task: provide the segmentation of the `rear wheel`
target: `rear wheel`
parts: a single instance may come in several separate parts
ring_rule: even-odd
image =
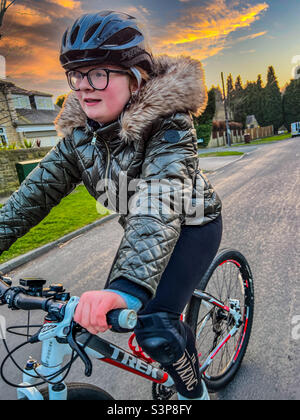
[[[224,387],[233,379],[241,364],[247,348],[250,337],[253,319],[254,307],[254,292],[252,274],[248,263],[243,255],[238,251],[230,249],[223,249],[215,258],[199,285],[198,289],[213,296],[229,307],[234,303],[242,315],[237,333],[224,344],[220,351],[216,353],[211,363],[203,374],[209,391],[216,391]],[[190,325],[196,336],[196,346],[199,356],[200,366],[204,363],[213,351],[228,335],[235,324],[233,317],[227,312],[193,295],[187,310],[186,322]]]

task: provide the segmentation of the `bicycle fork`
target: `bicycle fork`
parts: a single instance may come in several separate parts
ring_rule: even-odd
[[[19,388],[17,388],[17,399],[40,400],[44,400],[44,398],[35,385],[40,382],[44,378],[48,378],[55,375],[59,371],[60,371],[63,364],[64,357],[71,354],[72,350],[69,345],[59,343],[54,339],[50,339],[42,342],[42,353],[41,364],[37,364],[36,360],[29,359],[25,368],[26,373],[23,374],[23,380]],[[50,384],[48,382],[49,400],[67,400],[67,388],[66,383],[62,382],[63,374],[61,374],[52,379]],[[23,388],[23,386],[27,386],[29,388]]]

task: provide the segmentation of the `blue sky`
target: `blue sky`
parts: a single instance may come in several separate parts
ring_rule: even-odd
[[[65,29],[81,14],[106,9],[125,11],[138,17],[147,27],[154,54],[166,53],[172,55],[186,54],[200,60],[204,63],[208,88],[221,83],[220,76],[222,70],[226,76],[231,72],[234,79],[240,74],[243,82],[256,80],[258,73],[266,80],[267,67],[273,64],[281,87],[292,78],[292,58],[300,54],[300,0],[178,0],[42,0],[17,0],[6,14],[1,32],[3,36],[0,42],[0,54],[6,57],[7,75],[20,86],[52,93],[55,97],[68,91],[63,71],[58,60],[61,37]]]

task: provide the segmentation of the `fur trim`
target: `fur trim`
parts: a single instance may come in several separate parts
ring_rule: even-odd
[[[126,111],[122,114],[120,135],[126,142],[139,140],[144,130],[148,127],[158,118],[163,117],[179,112],[190,112],[196,115],[200,115],[204,112],[207,102],[207,93],[205,85],[203,68],[200,62],[192,58],[183,56],[174,58],[165,55],[155,58],[154,76],[144,85],[137,96]],[[87,118],[80,105],[75,92],[71,92],[68,96],[60,113],[54,122],[59,136],[65,137],[71,134],[74,128],[79,127],[86,127]]]

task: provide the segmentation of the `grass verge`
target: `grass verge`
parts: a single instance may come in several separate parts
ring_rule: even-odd
[[[230,156],[241,155],[245,154],[243,152],[233,151],[226,151],[222,152],[215,152],[201,153],[197,156],[200,158],[209,157],[217,157]]]
[[[0,257],[0,264],[9,260],[54,241],[68,234],[110,214],[110,211],[99,204],[88,192],[85,187],[80,185],[68,196],[63,199],[58,206],[54,207],[46,218],[36,226],[30,230],[27,234],[17,240],[8,251],[4,252]]]
[[[236,146],[244,146],[255,145],[264,144],[272,142],[285,140],[291,138],[291,134],[290,133],[287,133],[283,134],[265,138],[251,141],[251,143],[245,144],[239,144]]]

